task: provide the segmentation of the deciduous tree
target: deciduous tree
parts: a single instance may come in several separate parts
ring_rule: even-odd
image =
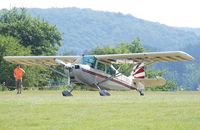
[[[38,18],[34,18],[26,12],[26,9],[22,9],[12,8],[14,9],[6,10],[2,10],[0,13],[0,33],[1,35],[12,36],[18,39],[20,44],[24,46],[25,47],[30,47],[32,55],[55,55],[58,48],[61,44],[61,35],[55,25],[51,25],[47,22],[43,21]]]

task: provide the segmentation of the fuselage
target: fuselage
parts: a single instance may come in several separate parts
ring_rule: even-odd
[[[132,89],[132,79],[118,72],[111,64],[104,62],[96,60],[97,59],[93,56],[85,56],[80,59],[74,64],[74,68],[72,69],[70,75],[75,78],[74,79],[76,82],[81,83],[87,85],[96,89],[95,83],[96,84],[97,84],[101,87],[106,89],[117,90],[128,90]]]

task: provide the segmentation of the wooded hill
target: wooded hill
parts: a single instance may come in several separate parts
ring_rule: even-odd
[[[128,42],[132,41],[135,37],[139,37],[143,45],[150,49],[154,48],[154,50],[181,50],[188,45],[194,45],[200,43],[200,36],[198,35],[200,31],[197,31],[198,33],[191,29],[170,27],[162,24],[143,20],[130,15],[124,15],[120,13],[116,13],[99,11],[95,11],[90,9],[68,8],[51,8],[49,9],[31,9],[27,10],[35,17],[38,17],[44,20],[56,25],[62,34],[63,39],[62,44],[59,50],[59,54],[66,53],[72,53],[79,54],[92,49],[99,46],[110,45],[115,46],[121,42]]]

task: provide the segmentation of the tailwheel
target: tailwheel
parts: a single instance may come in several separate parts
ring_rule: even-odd
[[[140,96],[144,96],[144,90],[139,90]]]
[[[100,90],[102,91],[99,91],[100,96],[110,96],[110,92],[109,94],[108,91],[104,90]]]
[[[70,93],[72,92],[68,90],[66,90],[62,92],[62,95],[65,96],[74,96]]]

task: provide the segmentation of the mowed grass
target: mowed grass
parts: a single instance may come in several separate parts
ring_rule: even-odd
[[[111,96],[107,97],[100,97],[97,91],[73,91],[73,97],[64,97],[61,95],[61,91],[25,91],[20,95],[16,95],[16,91],[8,91],[6,92],[0,92],[0,129],[3,130],[24,130],[34,129],[71,130],[196,130],[200,129],[200,92],[146,92],[143,97],[134,91],[111,91]]]

